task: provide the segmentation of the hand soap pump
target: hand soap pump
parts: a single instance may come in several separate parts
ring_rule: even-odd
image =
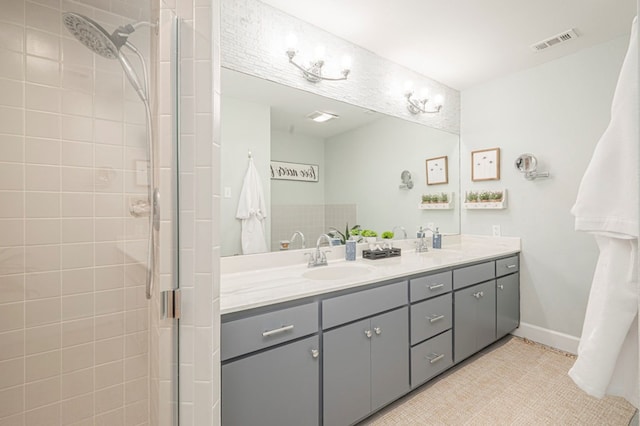
[[[441,249],[442,247],[442,235],[443,234],[439,233],[439,228],[435,227],[437,228],[433,234],[432,241],[432,247],[435,249]]]

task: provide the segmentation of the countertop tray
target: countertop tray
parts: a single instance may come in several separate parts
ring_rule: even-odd
[[[376,250],[363,250],[362,255],[363,258],[373,260],[378,259],[382,259],[392,257],[396,257],[401,255],[401,248],[394,248],[388,249]]]

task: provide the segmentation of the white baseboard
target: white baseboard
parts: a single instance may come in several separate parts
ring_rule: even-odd
[[[511,333],[515,336],[525,338],[544,345],[573,354],[577,354],[579,341],[580,339],[577,337],[529,324],[521,322],[520,326]]]

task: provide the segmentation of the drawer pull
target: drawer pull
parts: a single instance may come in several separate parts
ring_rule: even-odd
[[[425,357],[425,358],[429,360],[430,364],[433,364],[439,361],[444,358],[445,355],[443,354],[438,355],[434,353],[433,353],[429,355]]]
[[[516,264],[512,264],[510,265],[506,265],[507,270],[508,269],[512,269],[517,267],[517,265]]]
[[[484,296],[483,292],[481,291],[479,292],[477,292],[472,295],[477,299],[479,299]]]
[[[436,322],[445,318],[445,316],[443,315],[436,315],[427,317],[425,318],[428,318],[430,323],[432,323]]]
[[[311,355],[313,359],[314,357],[314,359],[319,357],[319,350],[317,349],[311,349]]]
[[[498,289],[503,290],[504,290],[504,285],[500,284],[498,285]]]
[[[375,327],[374,330],[376,334],[376,335],[380,335],[382,331],[380,327]]]
[[[285,332],[290,331],[294,329],[294,325],[288,325],[280,328],[263,332],[262,335],[264,337],[268,337],[279,334]]]
[[[372,332],[371,330],[365,330],[365,332],[364,333],[367,338],[371,338],[373,333]]]
[[[444,284],[436,284],[434,285],[430,285],[428,286],[429,290],[433,291],[444,287]]]

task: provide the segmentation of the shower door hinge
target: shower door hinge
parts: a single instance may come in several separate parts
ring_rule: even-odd
[[[163,319],[179,319],[181,314],[181,294],[179,289],[174,289],[170,290],[161,292],[162,297],[163,309]]]

